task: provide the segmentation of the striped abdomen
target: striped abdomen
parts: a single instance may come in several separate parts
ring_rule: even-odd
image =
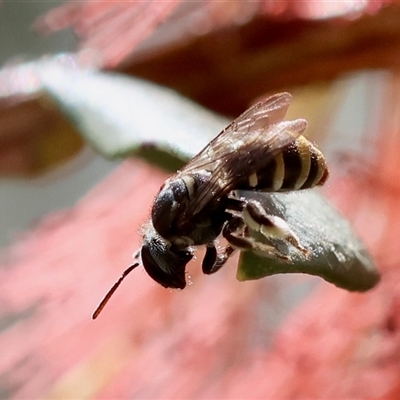
[[[324,184],[328,176],[328,171],[323,154],[309,141],[301,135],[297,140],[275,157],[267,166],[248,177],[248,181],[242,184],[238,189],[247,190],[272,191],[287,191],[305,189]]]

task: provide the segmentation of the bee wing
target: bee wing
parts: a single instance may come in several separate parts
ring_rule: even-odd
[[[227,157],[227,152],[232,151],[232,145],[241,141],[248,141],[248,133],[260,130],[265,131],[268,126],[275,124],[283,120],[291,101],[292,97],[289,93],[284,92],[277,94],[257,103],[251,107],[234,120],[186,165],[181,171],[185,173],[192,173],[199,170],[209,169],[210,165],[214,163],[217,159]]]
[[[291,100],[290,94],[282,93],[271,97],[262,102],[256,104],[236,119],[214,139],[177,174],[194,173],[203,170],[211,172],[211,179],[198,188],[196,197],[192,199],[190,213],[194,215],[202,210],[212,200],[228,193],[235,188],[235,183],[268,165],[274,157],[286,148],[302,134],[306,127],[306,121],[301,119],[293,121],[282,121]]]
[[[245,142],[239,144],[233,143],[227,146],[231,149],[220,156],[216,154],[217,158],[207,166],[203,168],[212,172],[211,179],[199,188],[191,204],[191,213],[194,215],[202,210],[211,201],[224,195],[235,189],[235,185],[268,165],[273,159],[277,155],[285,149],[303,133],[308,123],[302,119],[298,119],[293,121],[283,121],[264,129],[258,129],[249,133]]]

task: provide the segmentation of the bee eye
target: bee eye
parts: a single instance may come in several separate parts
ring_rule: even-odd
[[[186,286],[185,273],[186,264],[190,261],[193,256],[194,255],[187,251],[181,252],[176,252],[172,249],[165,246],[160,249],[160,243],[155,240],[151,240],[150,242],[142,246],[141,255],[143,266],[150,277],[163,286],[167,288],[177,288],[182,289]]]
[[[166,239],[172,238],[175,234],[176,222],[177,216],[181,214],[183,210],[182,209],[185,205],[187,201],[188,195],[186,186],[183,180],[179,179],[172,182],[167,181],[156,198],[153,205],[152,212],[152,218],[153,226],[160,235]]]

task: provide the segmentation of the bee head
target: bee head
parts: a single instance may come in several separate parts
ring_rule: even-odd
[[[167,288],[176,288],[183,289],[186,285],[185,272],[187,263],[193,258],[193,252],[191,248],[183,249],[178,249],[170,245],[153,230],[150,232],[145,235],[141,251],[141,257],[143,266],[150,277],[158,283]]]
[[[182,250],[172,246],[167,242],[154,230],[150,222],[144,230],[143,244],[140,253],[142,263],[136,262],[125,270],[120,277],[114,284],[99,304],[93,313],[92,318],[96,319],[111,297],[128,274],[134,269],[142,264],[149,276],[159,284],[167,288],[172,288],[183,289],[186,285],[185,272],[187,263],[193,258],[193,250],[190,246]],[[136,259],[140,256],[138,252],[135,257]]]

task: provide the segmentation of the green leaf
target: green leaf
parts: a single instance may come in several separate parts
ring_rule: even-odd
[[[287,273],[305,273],[319,276],[337,286],[352,291],[365,291],[372,288],[379,280],[379,275],[372,260],[361,241],[355,235],[348,221],[330,206],[320,194],[316,188],[308,191],[271,194],[255,193],[246,193],[246,197],[250,197],[260,201],[268,213],[283,218],[298,236],[302,245],[313,253],[309,259],[293,248],[289,248],[292,263],[264,257],[248,252],[242,253],[237,274],[237,278],[242,281],[260,278],[276,274]]]
[[[84,137],[99,153],[108,158],[122,157],[136,153],[166,168],[181,166],[183,161],[190,158],[210,141],[228,122],[224,119],[170,90],[139,79],[131,78],[116,73],[74,69],[51,64],[38,69],[42,88],[71,120]]]

